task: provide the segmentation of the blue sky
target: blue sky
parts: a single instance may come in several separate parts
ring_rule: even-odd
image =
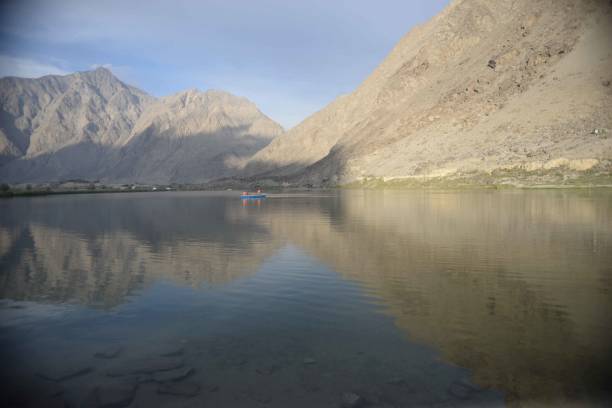
[[[399,0],[192,0],[157,1],[103,0],[5,0],[0,3],[0,76],[13,75],[31,77],[87,70],[100,65],[107,66],[122,80],[156,96],[168,95],[188,88],[221,89],[249,98],[265,113],[289,129],[340,95],[352,91],[383,59],[402,36],[415,25],[426,21],[444,8],[448,0],[403,1]]]

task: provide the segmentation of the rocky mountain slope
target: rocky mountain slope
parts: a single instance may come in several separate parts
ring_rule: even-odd
[[[124,146],[111,162],[113,166],[104,172],[107,177],[114,180],[126,180],[153,181],[167,183],[175,181],[190,183],[202,181],[205,174],[206,180],[235,174],[254,153],[267,145],[271,139],[282,133],[282,128],[276,123],[262,114],[251,101],[220,91],[201,92],[194,89],[157,100],[145,111],[136,123]]]
[[[8,77],[0,79],[0,147],[4,162],[17,158],[29,160],[41,155],[48,155],[79,144],[103,147],[112,147],[117,145],[123,135],[130,132],[137,119],[148,105],[153,102],[153,98],[142,91],[124,84],[115,78],[108,69],[101,68],[88,72],[81,72],[66,76],[47,76],[37,79],[31,79]],[[69,162],[64,166],[72,166]]]
[[[510,182],[563,183],[598,178],[610,181],[612,153],[612,87],[612,6],[609,1],[576,0],[455,0],[439,15],[406,35],[377,69],[352,94],[341,97],[288,132],[254,155],[246,167],[245,175],[318,184],[371,183],[422,183],[430,180],[473,179],[488,182]]]
[[[142,182],[159,183],[182,182],[201,182],[221,176],[230,176],[254,153],[282,132],[282,128],[264,115],[250,101],[219,91],[200,92],[192,90],[157,100],[143,92],[121,82],[107,69],[99,68],[93,71],[77,73],[65,76],[46,76],[38,79],[0,78],[0,180],[12,182],[42,182],[75,179],[101,180],[111,182]]]

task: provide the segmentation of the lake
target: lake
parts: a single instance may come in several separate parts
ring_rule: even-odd
[[[584,190],[432,191],[328,191],[271,195],[264,201],[241,202],[236,192],[182,192],[70,195],[0,200],[0,382],[7,406],[24,407],[66,406],[107,407],[357,407],[553,405],[607,405],[612,401],[609,389],[612,367],[612,190]]]

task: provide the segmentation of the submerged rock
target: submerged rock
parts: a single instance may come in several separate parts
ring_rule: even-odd
[[[190,367],[182,367],[184,368],[179,368],[171,370],[157,372],[151,375],[152,380],[156,382],[161,382],[159,383],[174,381],[179,381],[191,375],[194,371],[194,369]]]
[[[145,374],[176,369],[182,367],[184,363],[182,359],[178,358],[161,357],[159,358],[155,358],[137,359],[129,361],[125,361],[121,366],[110,369],[107,373],[108,376],[115,377],[126,376],[136,374]]]
[[[108,408],[121,408],[130,405],[134,397],[137,386],[132,384],[108,384],[95,387],[88,396],[83,406],[85,407]]]
[[[207,392],[215,392],[219,391],[220,387],[217,385],[209,385],[205,387]]]
[[[403,386],[408,384],[406,380],[400,377],[393,377],[395,378],[391,378],[385,383],[392,385],[399,386]]]
[[[3,390],[8,390],[10,395],[11,393],[24,395],[35,398],[42,397],[52,397],[60,395],[64,392],[64,388],[59,382],[38,377],[21,377],[17,376],[10,379],[2,378],[0,384],[2,384]]]
[[[241,366],[239,367],[246,365],[248,363],[248,359],[246,358],[240,358],[236,360],[235,363],[236,366]]]
[[[271,375],[273,374],[281,368],[275,365],[271,365],[273,366],[268,366],[256,368],[256,372],[259,374],[264,375]]]
[[[119,346],[112,346],[100,351],[99,351],[94,354],[94,357],[106,359],[111,359],[116,357],[122,352],[122,348]]]
[[[262,404],[267,404],[271,402],[272,398],[269,394],[265,394],[258,391],[250,391],[248,394],[251,399]]]
[[[19,304],[16,304],[8,306],[10,309],[24,309],[27,307],[24,305]]]
[[[157,392],[161,394],[168,394],[178,396],[191,397],[197,395],[200,391],[200,387],[198,384],[191,382],[183,382],[179,383],[175,382],[171,382],[167,383],[163,383],[158,386]]]
[[[480,391],[476,387],[464,381],[454,381],[447,390],[449,394],[459,399],[464,400],[470,399],[475,392]]]
[[[56,382],[52,381],[40,380],[40,382],[36,383],[36,392],[43,396],[48,397],[54,397],[63,394],[64,390],[62,386]]]
[[[179,356],[184,354],[184,347],[182,346],[166,346],[158,351],[158,355],[164,357],[172,357]]]
[[[50,367],[48,367],[38,372],[36,374],[45,379],[55,381],[61,381],[87,374],[93,370],[92,367],[86,366],[63,366],[59,364],[55,365]]]
[[[340,406],[343,408],[356,408],[361,407],[364,405],[365,401],[362,397],[355,393],[351,392],[347,392],[342,395],[341,402]]]
[[[142,373],[144,374],[132,374],[125,376],[121,376],[121,380],[126,383],[137,385],[145,383],[152,382],[153,381],[152,376],[151,374],[146,374]]]
[[[46,380],[39,377],[29,377],[11,376],[11,378],[4,377],[0,379],[0,384],[2,384],[2,406],[11,407],[64,407],[62,395],[65,389],[58,382]]]

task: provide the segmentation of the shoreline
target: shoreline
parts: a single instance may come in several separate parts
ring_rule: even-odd
[[[471,184],[459,185],[444,185],[440,184],[424,185],[414,185],[410,186],[389,184],[381,185],[361,185],[356,183],[347,185],[310,187],[302,186],[290,186],[284,187],[270,186],[264,189],[269,192],[290,191],[302,192],[307,191],[336,190],[401,190],[412,191],[419,190],[423,191],[446,190],[452,191],[485,190],[507,191],[513,190],[599,190],[612,189],[612,184],[598,185],[579,184],[573,185],[569,184],[517,185],[506,184],[484,185]],[[120,189],[106,189],[50,190],[11,190],[0,193],[0,199],[7,199],[23,197],[39,197],[57,195],[107,194],[130,193],[141,193],[145,192],[156,193],[202,191],[239,191],[240,188],[228,187],[224,188],[219,186],[212,187],[200,186],[201,187],[162,189],[136,189],[132,190]]]

